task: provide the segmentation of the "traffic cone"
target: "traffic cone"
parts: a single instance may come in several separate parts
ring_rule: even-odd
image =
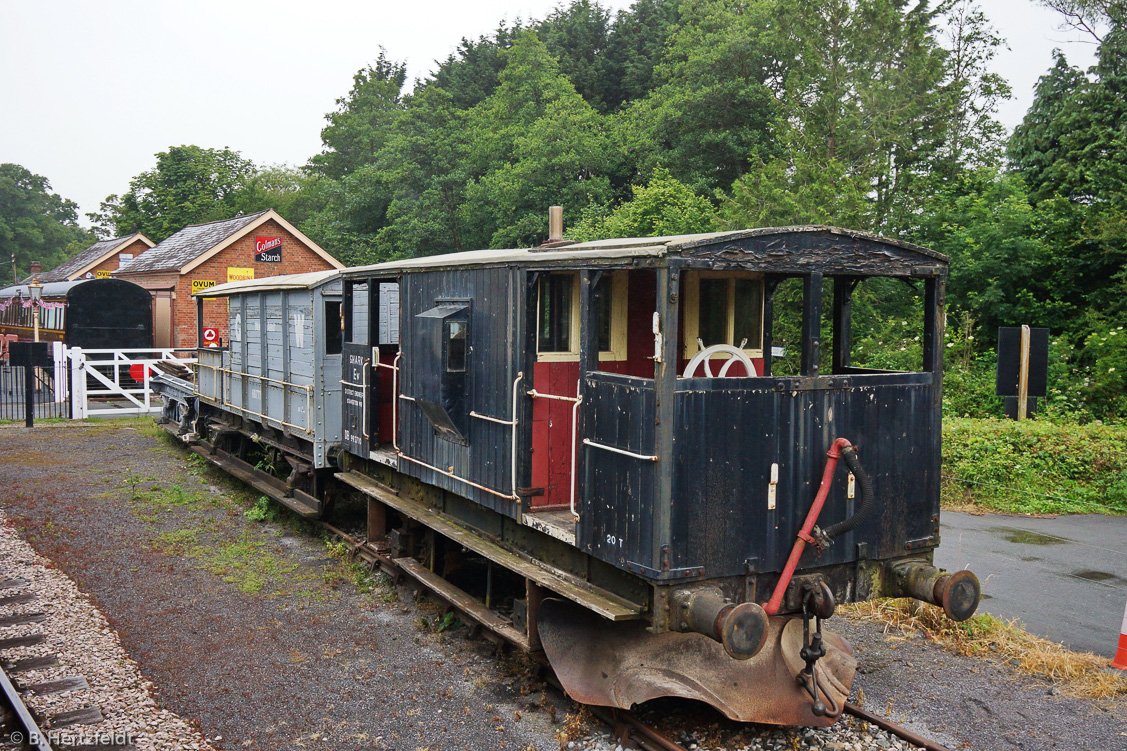
[[[1119,637],[1117,653],[1110,666],[1122,670],[1127,670],[1127,608],[1125,608],[1125,613]]]

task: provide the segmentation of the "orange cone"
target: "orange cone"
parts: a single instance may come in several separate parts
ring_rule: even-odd
[[[1119,638],[1117,654],[1111,663],[1111,667],[1123,670],[1127,670],[1127,610],[1126,608]]]

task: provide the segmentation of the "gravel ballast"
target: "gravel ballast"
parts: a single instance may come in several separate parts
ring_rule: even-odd
[[[382,585],[357,589],[310,531],[290,522],[258,523],[243,516],[251,502],[237,484],[202,466],[157,430],[136,423],[0,429],[0,499],[13,527],[76,583],[105,614],[106,637],[137,662],[157,708],[186,719],[217,749],[540,749],[554,751],[571,705],[540,690],[519,660],[501,656],[484,639],[467,639],[465,627],[437,633],[435,612],[413,603],[407,590]],[[953,655],[925,640],[882,633],[879,625],[834,618],[825,627],[842,632],[856,646],[862,669],[854,686],[865,691],[864,706],[952,748],[999,749],[1127,748],[1123,705],[1068,699],[1043,682],[1021,677],[1006,666]],[[902,741],[850,717],[829,730],[779,729],[700,720],[697,708],[661,703],[645,709],[658,727],[690,749],[826,749],[860,751],[909,748]],[[564,747],[612,751],[618,744],[592,720],[588,732],[565,738]]]
[[[42,634],[48,638],[43,643],[5,650],[4,657],[10,661],[52,655],[58,659],[55,666],[20,673],[15,677],[26,686],[82,676],[88,685],[84,689],[41,695],[26,693],[23,700],[38,717],[48,718],[95,706],[104,718],[102,722],[57,728],[41,727],[52,743],[60,745],[104,745],[109,741],[133,743],[140,751],[159,749],[211,749],[206,740],[173,712],[158,708],[152,694],[152,685],[143,678],[137,664],[129,657],[103,615],[64,573],[55,568],[17,535],[4,513],[0,511],[0,577],[26,581],[27,585],[3,590],[2,595],[35,594],[37,600],[0,607],[0,616],[43,613],[46,620],[0,629],[0,639]]]

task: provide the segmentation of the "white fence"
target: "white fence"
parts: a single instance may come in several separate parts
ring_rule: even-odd
[[[77,347],[64,350],[65,359],[56,353],[56,367],[66,367],[69,360],[71,396],[71,419],[82,419],[93,416],[120,416],[159,413],[162,407],[160,400],[155,398],[150,386],[154,362],[169,361],[188,367],[195,363],[195,350],[159,349],[82,349]]]

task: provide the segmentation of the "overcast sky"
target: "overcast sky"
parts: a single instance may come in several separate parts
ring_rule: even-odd
[[[49,179],[55,192],[79,203],[82,212],[94,211],[107,195],[126,191],[130,178],[155,165],[154,153],[181,144],[233,148],[258,164],[301,164],[318,151],[325,113],[350,89],[353,73],[376,58],[382,45],[392,59],[407,60],[410,78],[422,78],[465,37],[474,38],[492,31],[501,19],[542,18],[557,4],[556,0],[500,0],[387,2],[379,0],[274,0],[268,3],[239,0],[0,0],[0,163],[15,162]],[[1010,81],[1016,97],[999,114],[1010,129],[1019,122],[1031,102],[1035,80],[1049,68],[1053,47],[1063,48],[1071,63],[1090,66],[1095,46],[1075,41],[1080,36],[1057,31],[1057,16],[1028,0],[979,0],[1010,48],[996,59],[996,69]],[[600,0],[611,9],[627,8],[632,0]]]

